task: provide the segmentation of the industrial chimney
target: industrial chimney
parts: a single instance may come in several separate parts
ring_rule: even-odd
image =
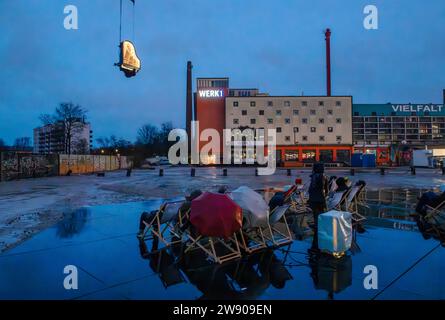
[[[326,59],[327,83],[327,96],[331,96],[331,70],[330,51],[330,42],[331,32],[329,28],[325,30],[326,49]]]
[[[188,151],[190,155],[191,147],[191,122],[193,119],[193,112],[192,85],[192,70],[193,66],[191,61],[187,61],[187,76],[186,109],[186,130],[188,137]]]

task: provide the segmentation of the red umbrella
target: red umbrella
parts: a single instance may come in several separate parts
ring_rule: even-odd
[[[207,192],[194,199],[191,204],[190,220],[193,226],[197,229],[198,233],[204,236],[220,237],[229,238],[237,231],[241,229],[242,223],[242,210],[231,198],[224,194],[219,194]]]

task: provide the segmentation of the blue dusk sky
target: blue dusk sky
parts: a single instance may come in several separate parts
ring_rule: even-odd
[[[136,0],[135,23],[135,39],[132,38],[131,0],[124,0],[124,37],[135,41],[138,54],[142,62],[142,69],[136,77],[128,79],[112,64],[118,61],[119,27],[119,0],[0,0],[0,59],[2,66],[0,73],[0,138],[11,144],[17,136],[32,136],[32,129],[39,124],[39,114],[52,112],[59,102],[70,101],[88,109],[88,117],[92,124],[95,138],[112,134],[134,141],[139,127],[146,123],[159,124],[165,121],[172,121],[174,126],[185,127],[186,61],[193,60],[195,77],[230,77],[230,87],[256,87],[273,95],[325,95],[325,46],[323,30],[329,26],[332,30],[332,79],[334,95],[352,95],[355,103],[442,103],[442,91],[445,86],[445,1],[441,0],[158,0]],[[363,26],[363,8],[369,4],[376,5],[379,11],[379,30],[366,30]],[[64,7],[70,4],[78,6],[79,29],[68,31],[63,28]]]

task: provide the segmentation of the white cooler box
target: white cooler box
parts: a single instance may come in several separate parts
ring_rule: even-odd
[[[352,213],[340,211],[332,210],[319,215],[318,220],[318,234],[319,250],[326,251],[334,255],[341,254],[350,249],[352,241]]]

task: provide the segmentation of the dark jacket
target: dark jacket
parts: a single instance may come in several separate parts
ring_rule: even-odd
[[[328,180],[324,173],[324,166],[317,164],[314,167],[313,172],[311,176],[311,182],[309,188],[309,203],[319,203],[326,204],[326,196],[328,192]]]

